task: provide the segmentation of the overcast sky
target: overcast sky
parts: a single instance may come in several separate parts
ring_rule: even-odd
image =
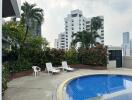
[[[89,17],[101,15],[104,16],[104,34],[105,44],[110,45],[116,46],[120,46],[122,43],[122,33],[127,31],[131,33],[132,31],[132,0],[21,0],[21,4],[22,3],[25,1],[29,2],[30,3],[36,3],[38,7],[42,8],[44,11],[44,18],[45,20],[42,26],[42,33],[43,37],[47,37],[45,38],[50,42],[50,46],[53,47],[54,45],[54,39],[57,38],[57,37],[60,32],[64,32],[64,18],[69,14],[71,10],[79,9],[82,10],[83,14],[85,17]]]

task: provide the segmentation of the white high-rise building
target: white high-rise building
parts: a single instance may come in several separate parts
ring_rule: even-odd
[[[55,47],[55,48],[60,49],[66,49],[66,44],[65,46],[66,41],[65,37],[65,33],[61,33],[58,35],[58,39],[55,39],[55,45],[54,43]]]
[[[93,18],[85,18],[83,15],[82,10],[81,12],[78,8],[77,10],[70,11],[72,12],[66,16],[68,17],[64,18],[65,24],[64,23],[65,27],[65,33],[64,31],[65,37],[65,46],[64,46],[66,50],[69,49],[72,41],[72,34],[75,33],[79,32],[80,31],[87,30],[85,31],[90,31],[91,23],[91,19]],[[102,22],[102,27],[99,31],[98,29],[98,33],[101,37],[101,39],[97,40],[99,42],[103,44],[104,44],[104,20],[103,16],[97,16],[101,18]],[[61,42],[60,41],[59,37],[60,39],[59,35],[57,40],[56,39],[55,41],[55,48],[57,48],[57,44],[57,42],[56,41]],[[77,46],[78,48],[79,44],[78,42]],[[58,43],[59,44],[60,44],[62,43]]]
[[[82,11],[81,11],[77,9],[78,10],[75,10],[71,11],[71,14],[67,14],[69,15],[64,19],[65,23],[65,29],[66,37],[67,41],[66,39],[67,50],[69,48],[72,40],[72,34],[75,33],[76,33],[80,31],[86,30],[86,18],[83,16]]]
[[[130,56],[130,41],[129,32],[124,32],[123,35],[123,46],[122,44],[123,48],[122,46],[123,50],[123,56]]]

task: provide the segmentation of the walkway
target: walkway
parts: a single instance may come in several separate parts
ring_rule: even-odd
[[[132,75],[132,70],[124,69],[119,69],[103,70],[92,70],[84,69],[80,69],[73,72],[61,72],[60,74],[52,75],[48,75],[47,73],[43,72],[40,73],[39,76],[35,77],[31,75],[32,76],[27,76],[20,78],[15,79],[9,82],[8,84],[8,88],[4,95],[3,100],[56,100],[55,98],[56,94],[56,90],[59,85],[65,80],[71,77],[76,75],[91,74],[103,73],[105,74],[109,73],[122,74],[126,74]]]

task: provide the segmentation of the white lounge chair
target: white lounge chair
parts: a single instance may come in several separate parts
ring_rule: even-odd
[[[48,72],[49,75],[49,72],[52,72],[52,74],[55,73],[59,73],[60,71],[60,70],[52,66],[52,63],[46,63],[46,68]]]
[[[41,71],[41,68],[37,66],[32,66],[32,69],[33,67],[35,78],[37,75],[37,73]]]
[[[71,68],[69,65],[68,66],[66,61],[62,61],[62,66],[63,70],[72,71],[75,69]]]

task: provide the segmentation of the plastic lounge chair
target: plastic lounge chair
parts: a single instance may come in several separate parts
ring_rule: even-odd
[[[49,72],[52,72],[52,74],[55,73],[59,73],[60,71],[60,70],[52,66],[52,63],[46,63],[46,68],[48,72],[49,75]]]
[[[33,67],[35,78],[37,75],[37,73],[41,71],[41,68],[37,66],[32,66],[32,69]]]
[[[69,65],[68,66],[66,61],[62,61],[62,66],[63,70],[72,71],[75,69],[71,68]]]

